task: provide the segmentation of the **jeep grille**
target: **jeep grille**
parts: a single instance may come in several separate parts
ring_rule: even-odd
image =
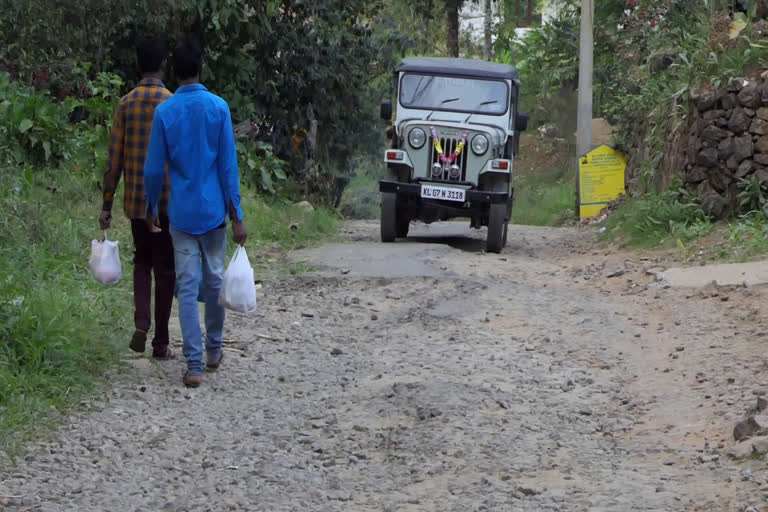
[[[436,176],[432,174],[432,167],[434,163],[439,162],[439,156],[431,138],[429,144],[429,149],[431,157],[428,164],[427,175],[429,179],[436,180],[461,182],[466,181],[466,172],[468,152],[470,151],[469,143],[466,144],[462,152],[457,158],[455,163],[460,167],[461,171],[458,177],[452,178],[448,170],[444,169],[440,175]],[[440,137],[440,143],[446,156],[453,154],[461,139],[457,138],[444,137]]]

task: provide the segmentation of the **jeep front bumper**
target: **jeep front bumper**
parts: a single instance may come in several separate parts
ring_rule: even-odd
[[[406,183],[383,180],[380,183],[380,192],[389,193],[395,193],[399,196],[417,198],[421,199],[421,189],[422,187],[420,183]],[[510,195],[504,192],[494,192],[482,191],[474,189],[467,189],[465,192],[465,201],[473,204],[484,203],[489,204],[504,203],[508,201]],[[437,185],[449,187],[452,185],[467,185],[463,183],[434,183]]]

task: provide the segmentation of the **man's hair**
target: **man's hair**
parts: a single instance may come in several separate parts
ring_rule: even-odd
[[[180,43],[176,48],[173,55],[173,64],[176,77],[180,80],[192,78],[200,74],[202,65],[202,51],[199,44],[195,41],[189,40]]]
[[[163,61],[166,60],[168,52],[168,46],[166,41],[160,38],[153,36],[144,36],[137,42],[137,60],[141,73],[148,73],[160,71]]]

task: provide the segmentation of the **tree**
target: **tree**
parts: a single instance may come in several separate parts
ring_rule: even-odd
[[[459,31],[460,27],[459,20],[459,13],[467,0],[445,0],[446,18],[446,34],[447,52],[449,56],[455,57],[459,57]],[[486,60],[490,60],[491,36],[491,16],[492,18],[491,3],[493,0],[483,0],[485,5],[485,35],[484,52]],[[470,0],[476,4],[481,0]]]
[[[527,0],[527,15],[526,17],[527,21],[527,25],[528,27],[532,26],[533,22],[533,20],[534,0]]]
[[[437,13],[443,12],[445,17],[445,51],[448,56],[458,57],[460,52],[459,43],[460,28],[459,15],[462,8],[469,1],[474,4],[478,4],[481,0],[430,0],[426,2],[409,2],[405,0],[396,0],[389,3],[388,9],[401,12],[403,5],[415,13],[424,21],[429,22],[433,20]],[[490,48],[492,44],[491,38],[493,25],[492,18],[491,3],[498,0],[482,0],[486,8],[484,47]],[[524,2],[528,0],[507,0],[503,3],[514,2]],[[485,58],[490,58],[487,53]]]
[[[445,0],[446,18],[446,34],[447,52],[449,56],[455,57],[459,57],[459,13],[464,3],[464,0]]]
[[[515,27],[529,27],[533,25],[534,19],[534,15],[539,6],[537,0],[501,0],[500,4],[500,8],[504,18],[504,23],[512,25]],[[551,2],[558,3],[570,3],[571,0],[548,0]]]
[[[376,118],[374,78],[391,74],[389,36],[397,40],[396,32],[377,37],[370,28],[385,4],[378,0],[314,0],[310,2],[287,0],[139,0],[113,3],[106,0],[83,0],[75,4],[53,0],[0,0],[0,67],[12,71],[12,77],[30,81],[61,96],[88,96],[87,84],[102,71],[118,72],[130,87],[138,81],[134,45],[138,35],[146,31],[167,35],[171,46],[182,37],[193,36],[201,41],[204,51],[203,83],[213,92],[228,100],[235,121],[252,121],[260,124],[262,137],[271,139],[275,154],[291,163],[288,175],[325,201],[333,204],[352,170],[355,156],[377,149],[381,130]],[[306,134],[317,125],[317,138],[309,145]],[[176,85],[170,72],[166,84],[173,90]]]
[[[492,0],[485,0],[484,17],[484,59],[490,61],[492,57]]]

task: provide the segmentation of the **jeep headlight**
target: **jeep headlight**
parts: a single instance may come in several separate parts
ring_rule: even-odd
[[[487,152],[489,145],[489,140],[485,135],[479,134],[474,137],[471,142],[471,146],[472,150],[477,156],[481,156]]]
[[[409,144],[415,149],[419,149],[425,145],[426,139],[426,134],[424,130],[420,128],[413,128],[409,133],[408,138]]]

